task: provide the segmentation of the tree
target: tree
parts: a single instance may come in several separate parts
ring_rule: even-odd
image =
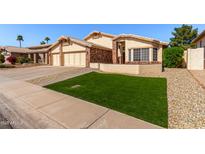
[[[171,47],[164,49],[163,54],[163,63],[165,67],[172,68],[176,68],[183,67],[183,63],[184,61],[183,57],[184,53],[184,49],[180,47]]]
[[[17,39],[15,40],[19,41],[20,45],[20,49],[21,47],[21,42],[24,41],[23,36],[21,35],[17,35]]]
[[[47,43],[45,41],[41,41],[40,44],[43,45]]]
[[[50,42],[50,38],[49,37],[45,37],[45,39],[44,39],[47,43],[47,45],[49,40]]]
[[[186,50],[187,49],[191,47],[193,47],[192,40],[196,38],[198,34],[198,29],[193,29],[193,26],[191,25],[187,25],[183,24],[182,26],[174,29],[174,33],[173,31],[172,34],[174,37],[170,38],[170,46],[173,47],[181,47]]]

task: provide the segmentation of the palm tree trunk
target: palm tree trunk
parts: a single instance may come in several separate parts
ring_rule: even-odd
[[[19,41],[20,45],[20,49],[21,47],[21,41]]]

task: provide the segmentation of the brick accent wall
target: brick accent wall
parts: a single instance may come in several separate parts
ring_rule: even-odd
[[[106,50],[95,48],[91,48],[90,53],[90,62],[93,63],[112,63],[112,51],[110,50]]]

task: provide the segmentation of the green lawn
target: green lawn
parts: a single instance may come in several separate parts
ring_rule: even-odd
[[[167,128],[168,126],[168,117],[167,94],[167,83],[165,78],[137,77],[124,75],[99,73],[95,72],[93,72],[63,81],[46,86],[47,88],[80,98],[96,104],[98,104],[126,114]],[[80,87],[73,88],[74,85],[80,85]]]

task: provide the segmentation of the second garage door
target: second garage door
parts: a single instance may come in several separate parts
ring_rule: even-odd
[[[64,66],[70,66],[81,67],[85,67],[86,65],[86,53],[68,53],[64,54]]]
[[[54,54],[53,57],[53,66],[60,66],[60,59],[58,58],[60,58],[59,55],[60,54]]]

